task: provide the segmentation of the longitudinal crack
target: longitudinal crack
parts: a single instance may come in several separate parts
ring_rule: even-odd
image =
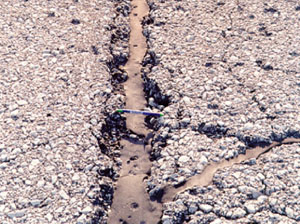
[[[151,167],[150,155],[151,147],[148,143],[151,133],[145,124],[143,115],[128,114],[126,117],[126,127],[132,134],[121,139],[120,144],[122,148],[120,153],[122,162],[122,167],[118,181],[115,187],[114,196],[108,223],[126,223],[139,224],[141,223],[154,224],[158,223],[162,212],[161,204],[151,201],[147,192],[144,180],[147,176]],[[126,108],[130,109],[139,110],[144,109],[147,103],[144,95],[144,85],[141,74],[142,66],[142,62],[146,54],[147,48],[146,39],[143,34],[142,20],[148,13],[149,9],[146,0],[131,0],[130,27],[130,37],[129,41],[130,55],[126,64],[122,69],[127,73],[127,81],[123,83],[126,97]],[[142,136],[143,140],[139,140]]]
[[[149,195],[145,192],[144,179],[148,176],[151,163],[149,160],[149,154],[152,150],[150,146],[142,143],[147,143],[149,139],[145,140],[145,136],[149,136],[150,132],[145,125],[143,116],[133,115],[126,115],[126,127],[133,133],[120,141],[121,151],[122,169],[115,191],[113,204],[111,210],[109,223],[158,223],[162,205],[153,203],[149,199]],[[132,10],[130,16],[130,28],[131,30],[129,43],[130,47],[130,56],[125,66],[120,69],[121,73],[116,74],[124,84],[124,88],[126,97],[126,108],[131,109],[144,109],[146,105],[152,108],[160,109],[169,105],[170,101],[169,97],[162,94],[154,94],[159,87],[154,80],[147,78],[146,74],[151,70],[147,64],[157,65],[159,62],[156,57],[155,52],[151,51],[147,51],[147,46],[145,38],[147,34],[144,29],[144,36],[142,23],[153,23],[153,18],[142,21],[149,11],[148,6],[146,1],[133,0],[131,6]],[[210,164],[203,170],[201,174],[193,176],[189,179],[174,186],[167,186],[157,194],[163,203],[173,200],[175,195],[194,186],[208,186],[212,181],[213,177],[217,170],[237,164],[252,158],[257,158],[261,155],[269,151],[274,147],[284,144],[300,143],[300,141],[297,136],[289,135],[282,137],[274,134],[266,139],[240,135],[241,134],[231,132],[230,128],[219,125],[214,126],[203,122],[194,129],[210,138],[236,137],[241,142],[245,143],[244,151],[239,155],[232,159]],[[254,97],[253,99],[260,107],[261,112],[266,111]],[[211,105],[207,108],[212,109],[217,109],[218,105]],[[241,66],[245,63],[238,62],[234,66]],[[143,72],[144,84],[141,78],[141,71]],[[160,129],[152,124],[155,130]],[[146,120],[150,128],[150,120]],[[185,126],[179,126],[179,128],[188,128]],[[210,67],[209,62],[205,67]],[[140,140],[143,135],[144,141]]]

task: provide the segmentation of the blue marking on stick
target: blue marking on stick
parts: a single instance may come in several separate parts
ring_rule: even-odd
[[[117,112],[124,113],[139,114],[147,116],[155,116],[162,117],[163,115],[163,113],[159,113],[146,111],[133,110],[127,109],[120,109],[116,110]]]

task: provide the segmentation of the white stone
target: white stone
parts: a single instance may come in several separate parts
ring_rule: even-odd
[[[229,107],[233,104],[232,103],[231,101],[225,101],[225,105]]]
[[[29,63],[27,61],[23,61],[20,63],[22,66],[25,66]]]
[[[45,167],[45,169],[47,172],[51,172],[55,170],[55,167],[53,166],[49,166]]]
[[[207,156],[202,155],[200,159],[200,164],[205,165],[209,162],[208,161],[206,157]]]
[[[12,111],[10,115],[13,116],[18,116],[19,112],[19,110],[15,109],[17,110]]]
[[[268,199],[268,197],[264,195],[262,195],[258,197],[257,200],[258,203],[261,204],[265,203]]]
[[[86,222],[86,215],[84,214],[82,214],[77,220],[76,224],[85,224]]]
[[[105,93],[110,94],[112,92],[111,89],[107,88],[105,91]]]
[[[222,220],[220,219],[216,219],[212,222],[210,223],[213,224],[221,224],[222,222]]]
[[[51,178],[51,183],[54,184],[55,184],[58,178],[56,175],[53,175]]]
[[[238,57],[237,57],[234,55],[233,54],[230,58],[230,60],[234,62],[238,61]]]
[[[246,215],[246,211],[245,210],[241,208],[238,208],[234,210],[232,216],[231,216],[233,219],[240,218],[244,217]]]
[[[208,213],[212,211],[213,207],[211,205],[205,204],[201,204],[199,207],[203,212]]]
[[[189,124],[191,119],[186,117],[187,118],[182,119],[181,123],[184,125],[188,125]]]
[[[0,198],[5,199],[7,198],[8,192],[5,191],[0,193]]]
[[[280,104],[276,104],[275,107],[276,111],[280,111],[281,109],[281,105]]]
[[[173,223],[170,217],[165,215],[162,217],[162,223],[165,224],[172,224]]]
[[[68,170],[72,170],[73,168],[71,163],[67,162],[66,165],[66,169]]]
[[[258,209],[256,205],[254,204],[246,204],[245,207],[247,212],[252,214],[256,212]]]
[[[189,213],[191,213],[192,214],[196,212],[198,208],[196,204],[193,203],[193,205],[192,203],[190,207],[189,205]]]
[[[155,107],[157,105],[154,100],[154,98],[150,97],[148,102],[150,106]]]
[[[53,215],[49,213],[45,216],[46,218],[50,223],[53,219]]]
[[[268,79],[264,81],[269,85],[273,84],[273,81]]]
[[[225,89],[224,92],[228,93],[232,93],[233,89],[229,87]],[[228,100],[227,102],[229,102]]]
[[[4,212],[5,210],[5,206],[6,205],[2,204],[0,206],[0,213]]]
[[[89,206],[85,207],[81,212],[84,214],[87,214],[93,211],[93,209]]]
[[[80,178],[79,174],[77,173],[75,173],[72,178],[72,181],[78,181]]]
[[[45,185],[45,181],[44,180],[40,180],[38,181],[36,186],[39,187],[43,187]]]
[[[239,179],[241,175],[241,172],[235,172],[231,175],[233,176],[237,179]]]
[[[69,197],[64,190],[60,190],[59,193],[59,194],[63,199],[68,200],[69,198]]]
[[[289,218],[294,218],[294,212],[291,208],[287,207],[286,206],[285,211],[286,213]]]
[[[189,36],[186,36],[186,41],[188,42],[192,42],[195,38],[195,37],[191,35],[187,35]]]
[[[8,162],[9,160],[8,154],[2,152],[0,155],[0,161],[3,162]]]
[[[294,168],[300,168],[300,160],[299,159],[295,161],[294,164]]]
[[[181,156],[178,160],[180,162],[184,163],[189,161],[191,159],[189,157],[184,155],[185,156]]]
[[[191,103],[190,98],[186,96],[184,97],[183,98],[183,102],[188,105],[192,104]]]
[[[29,186],[32,185],[32,181],[30,180],[25,180],[25,184]]]
[[[30,164],[29,166],[29,170],[31,170],[35,168],[40,162],[38,159],[33,159]]]
[[[275,206],[277,203],[277,199],[273,198],[269,200],[269,202],[271,206]]]
[[[258,173],[257,176],[260,180],[264,180],[265,178],[265,177],[262,173]]]
[[[17,103],[20,107],[21,106],[28,104],[28,102],[24,100],[21,100],[17,101]]]
[[[244,126],[244,131],[247,131],[253,129],[253,124],[251,123],[246,123]]]
[[[72,147],[67,147],[66,151],[71,153],[75,152],[75,149]]]
[[[64,211],[64,207],[58,207],[60,208],[56,209],[56,213],[62,213]]]

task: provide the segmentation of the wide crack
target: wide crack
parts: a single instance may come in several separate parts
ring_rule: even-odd
[[[212,139],[219,138],[236,138],[246,146],[239,149],[239,154],[231,159],[208,165],[202,174],[196,175],[187,180],[174,185],[175,186],[167,186],[164,188],[154,188],[152,193],[150,195],[160,201],[167,202],[172,201],[177,193],[182,192],[194,186],[205,186],[211,183],[214,174],[217,170],[254,158],[258,158],[263,154],[268,152],[273,148],[282,144],[291,144],[300,142],[300,136],[298,132],[291,129],[283,133],[272,132],[269,136],[264,137],[260,136],[252,136],[244,135],[238,132],[234,132],[228,127],[217,124],[211,124],[202,122],[196,127],[190,127],[195,131]],[[162,92],[155,80],[150,79],[146,74],[151,73],[151,69],[155,66],[159,65],[159,59],[154,51],[149,51],[144,61],[144,78],[145,82],[150,88],[145,87],[145,91],[149,107],[162,110],[163,108],[172,104],[171,100],[172,96],[166,96],[169,102],[165,104],[161,101]],[[163,126],[165,125],[152,118],[147,118],[146,121],[149,127],[153,128],[157,132],[152,141],[152,146],[159,141],[159,147],[153,147],[153,159],[157,160],[161,158],[160,153],[162,148],[166,146],[166,138],[162,138],[162,134],[158,134]],[[153,17],[150,16],[144,20],[143,24],[146,25],[157,23]],[[265,108],[257,99],[253,98],[253,101],[257,103],[260,110],[264,112]],[[150,35],[149,30],[145,29],[144,34],[148,39]],[[153,92],[159,92],[160,96],[158,94],[154,96]],[[178,220],[186,220],[183,213],[183,217]],[[186,126],[179,126],[179,129],[186,128]],[[215,105],[211,105],[210,109],[214,109]],[[274,120],[274,117],[270,116],[268,119]],[[236,64],[236,66],[242,66],[242,64]],[[270,68],[265,66],[265,70]],[[155,8],[154,4],[151,8]],[[208,175],[205,174],[207,171]]]
[[[269,137],[265,138],[254,136],[244,136],[238,133],[232,133],[229,127],[211,124],[200,123],[198,127],[191,127],[200,133],[212,138],[236,137],[247,146],[240,150],[240,155],[230,160],[226,160],[208,165],[202,173],[173,186],[167,186],[150,194],[151,201],[166,202],[174,199],[175,195],[194,186],[205,186],[211,183],[214,173],[219,169],[253,158],[257,158],[264,153],[268,152],[272,148],[281,144],[290,144],[294,142],[299,142],[300,134],[291,130],[286,133],[280,134],[272,133]],[[139,118],[137,123],[134,117],[126,117],[130,127],[126,126],[125,118],[115,113],[108,113],[107,118],[101,129],[101,135],[93,134],[97,139],[99,147],[102,153],[112,158],[122,157],[122,150],[129,146],[139,145],[144,148],[146,157],[151,153],[151,160],[157,160],[160,156],[160,152],[167,144],[168,137],[164,137],[160,134],[154,134],[153,139],[141,140],[148,132],[144,127],[139,127],[138,123],[142,123],[143,119]],[[161,110],[170,105],[172,96],[163,93],[156,82],[148,76],[154,66],[159,65],[159,59],[155,53],[148,50],[146,55],[143,55],[142,68],[142,74],[143,82],[139,82],[138,85],[142,83],[144,93],[138,95],[146,98],[146,103],[142,102],[137,110],[147,106],[152,109]],[[122,83],[130,82],[130,78],[128,74],[130,69],[127,65],[128,61],[128,54],[120,52],[116,54],[113,47],[111,49],[112,59],[106,63],[112,75],[112,83],[114,87],[115,93],[130,95],[130,88],[124,89]],[[127,220],[142,220],[141,214],[135,219],[130,214],[145,212],[139,203],[134,201],[123,211],[113,212],[111,216],[126,213],[127,217],[112,219],[122,223],[127,223]],[[136,181],[143,183],[144,179],[152,173],[148,170],[144,170],[140,173],[130,167],[127,173],[121,173],[118,184],[125,185],[126,179],[132,175],[137,177],[128,181],[132,184]],[[112,36],[112,47],[120,39],[128,42],[129,35],[127,27],[120,32],[117,25],[110,25],[108,30],[118,29]],[[158,118],[146,117],[145,122],[150,129],[157,131],[162,127],[162,123]],[[110,168],[100,171],[100,176],[108,176],[115,180],[116,173]],[[134,161],[139,161],[139,156],[134,155],[127,158],[122,162],[124,168],[124,161],[128,164],[134,164]],[[119,7],[117,11],[123,15],[129,13],[130,9],[127,5]],[[100,198],[105,196],[106,193],[112,194],[114,189],[103,186],[103,190]],[[142,23],[144,25],[154,23],[154,18],[149,17],[145,17]],[[145,143],[151,140],[152,149],[146,149]],[[144,28],[143,33],[146,39],[149,35]],[[148,196],[144,191],[138,191],[137,195],[141,194]],[[125,106],[133,106],[137,104],[128,102]],[[182,214],[181,220],[185,220],[187,214]],[[178,128],[187,128],[188,125],[182,125]],[[111,198],[107,198],[108,204],[111,205]],[[117,197],[123,197],[127,192],[123,193]],[[132,45],[132,49],[141,47]],[[131,3],[134,7],[135,0]],[[104,214],[99,212],[99,217]],[[146,186],[140,185],[138,186],[143,188]],[[157,222],[152,218],[153,223]],[[133,96],[129,98],[135,100]],[[139,174],[143,174],[140,179]],[[120,5],[120,1],[116,1]],[[147,165],[148,169],[151,166]],[[102,219],[97,218],[98,221]],[[180,109],[179,114],[180,120]]]
[[[123,135],[118,141],[121,147],[120,154],[120,158],[122,165],[120,172],[120,176],[116,184],[113,201],[109,217],[108,223],[158,223],[161,213],[161,204],[151,201],[147,192],[144,181],[149,174],[151,163],[149,156],[152,147],[147,143],[153,135],[144,123],[144,117],[130,114],[126,116],[126,129],[129,133],[127,136]],[[126,108],[139,110],[143,109],[147,106],[147,102],[144,96],[144,84],[140,74],[143,65],[141,65],[146,53],[147,47],[142,31],[143,31],[141,23],[143,19],[147,14],[149,9],[146,1],[133,0],[131,3],[130,26],[130,37],[129,41],[130,51],[130,55],[126,64],[117,65],[117,69],[111,65],[116,63],[110,63],[111,71],[118,82],[117,84],[123,82],[124,92],[126,96]],[[109,134],[106,143],[111,136]]]

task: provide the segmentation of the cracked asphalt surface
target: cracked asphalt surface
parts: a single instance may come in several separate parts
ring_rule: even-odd
[[[299,145],[294,145],[282,146],[274,148],[270,153],[263,155],[258,159],[255,159],[220,170],[215,173],[212,184],[206,187],[195,187],[187,194],[179,195],[177,200],[182,200],[186,202],[176,211],[178,215],[180,210],[190,214],[189,223],[297,223],[299,220],[300,205],[298,200],[299,194],[299,164],[300,152]],[[173,204],[175,206],[176,200]]]
[[[125,64],[128,56],[129,11],[128,2],[110,1],[103,2],[82,0],[53,1],[42,2],[37,0],[23,1],[14,0],[0,2],[1,45],[0,106],[0,223],[106,223],[113,196],[113,185],[121,168],[117,135],[123,127],[120,123],[120,117],[114,118],[111,114],[115,109],[123,106],[125,101],[122,88],[117,85],[127,77],[119,66]],[[156,129],[152,144],[152,168],[146,183],[151,198],[157,198],[165,185],[180,185],[189,178],[202,173],[208,164],[233,158],[250,150],[289,138],[300,139],[300,4],[296,1],[270,1],[252,0],[244,2],[236,0],[200,2],[196,0],[148,0],[151,15],[142,22],[149,49],[143,64],[146,96],[149,108],[162,111],[166,116],[157,120],[153,119],[146,121]],[[163,204],[162,224],[189,223],[296,223],[300,221],[299,191],[300,145],[295,143],[276,147],[259,157],[217,171],[208,186],[191,188],[177,195],[173,201]]]
[[[111,200],[111,178],[107,177],[113,166],[112,160],[99,149],[97,140],[93,134],[97,133],[105,118],[105,112],[112,110],[121,105],[120,96],[112,94],[111,78],[106,63],[111,57],[109,46],[111,35],[107,30],[107,25],[113,23],[113,6],[111,2],[101,3],[97,1],[45,1],[33,0],[27,1],[5,0],[0,2],[0,108],[0,223],[90,223],[94,220],[104,220]],[[101,217],[94,219],[95,214]]]
[[[166,184],[177,185],[202,172],[207,164],[236,157],[248,150],[255,150],[255,146],[265,146],[275,141],[281,141],[289,137],[299,138],[300,124],[299,110],[300,102],[300,91],[299,84],[300,76],[299,49],[300,20],[299,7],[297,1],[217,1],[175,1],[149,0],[150,15],[145,24],[144,34],[148,37],[149,52],[156,57],[154,62],[144,70],[148,78],[156,82],[162,93],[170,97],[170,105],[161,109],[167,115],[159,121],[157,136],[158,142],[154,144],[154,148],[159,153],[153,165],[148,183],[150,194],[154,194]],[[218,171],[213,178],[212,184],[206,187],[187,191],[177,196],[174,201],[164,205],[163,223],[266,223],[294,223],[300,220],[296,203],[299,186],[297,182],[297,169],[293,164],[298,162],[299,144],[278,146],[257,160],[253,159],[248,162]],[[265,164],[266,158],[278,157],[281,162],[270,160]],[[255,189],[255,199],[251,195],[251,188]],[[277,190],[271,188],[275,185],[279,185]],[[153,107],[160,108],[154,102]]]

